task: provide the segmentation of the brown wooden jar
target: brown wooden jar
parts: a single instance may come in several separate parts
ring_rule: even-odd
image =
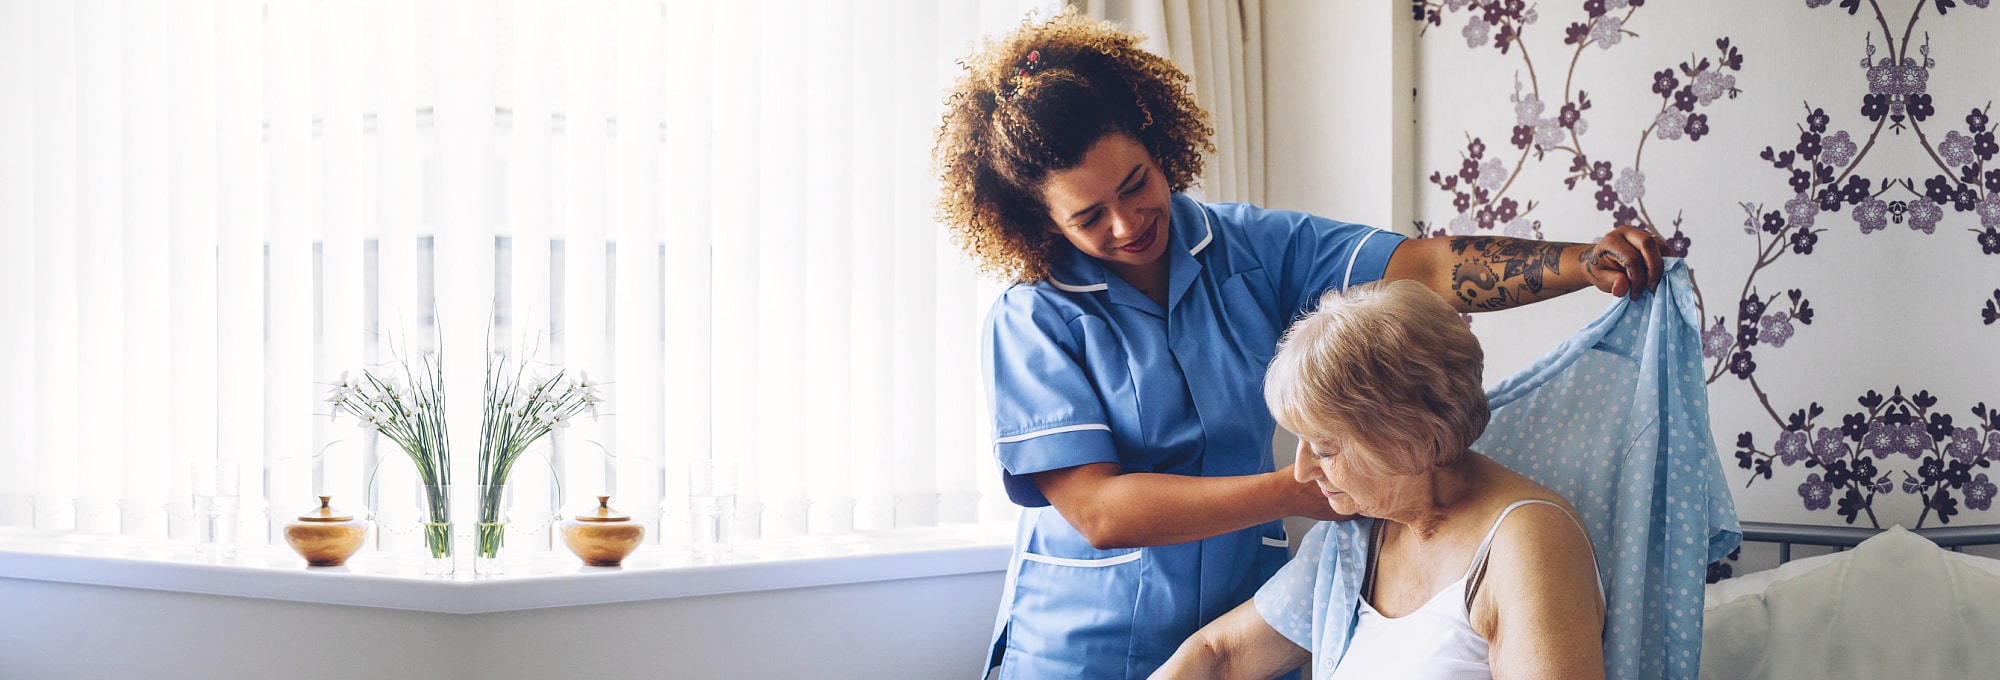
[[[330,508],[330,496],[319,496],[320,505],[314,510],[299,516],[297,520],[286,525],[284,532],[286,542],[312,566],[340,566],[363,545],[367,532],[367,522]]]
[[[627,516],[608,507],[609,496],[596,496],[600,503],[593,510],[562,521],[561,530],[565,545],[588,566],[620,566],[622,562],[644,539],[644,527]]]

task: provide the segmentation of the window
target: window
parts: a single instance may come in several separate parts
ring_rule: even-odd
[[[741,474],[735,529],[739,538],[927,525],[1011,516],[991,469],[977,360],[979,323],[992,293],[931,218],[930,142],[945,81],[981,30],[1014,24],[1030,2],[741,2],[199,0],[183,3],[0,2],[0,320],[0,525],[154,537],[190,535],[188,462],[221,458],[243,463],[241,541],[260,541],[323,492],[389,516],[414,512],[413,475],[400,451],[328,413],[323,397],[334,378],[414,351],[442,353],[456,460],[474,458],[483,360],[489,347],[523,351],[605,382],[606,417],[557,431],[513,477],[516,524],[609,494],[638,518],[686,522],[686,472],[694,459],[734,460]],[[474,475],[455,460],[454,482]]]

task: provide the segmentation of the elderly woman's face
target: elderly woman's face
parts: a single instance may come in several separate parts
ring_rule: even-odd
[[[1142,268],[1155,264],[1167,250],[1171,196],[1167,181],[1151,154],[1140,142],[1127,134],[1113,133],[1095,143],[1076,167],[1049,174],[1042,191],[1056,232],[1084,253],[1107,262],[1115,270],[1121,267]]]
[[[1357,444],[1307,441],[1302,439],[1296,453],[1295,477],[1300,481],[1315,483],[1326,497],[1330,506],[1341,514],[1375,517],[1395,517],[1406,511],[1428,506],[1428,484],[1421,475],[1373,475],[1357,470],[1351,463]]]

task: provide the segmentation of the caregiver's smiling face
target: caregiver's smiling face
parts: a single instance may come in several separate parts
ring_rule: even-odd
[[[1103,261],[1113,271],[1130,280],[1128,272],[1144,270],[1159,264],[1166,248],[1170,226],[1171,191],[1154,158],[1140,142],[1125,133],[1111,133],[1094,143],[1075,168],[1050,173],[1043,185],[1043,198],[1054,226],[1051,231],[1060,235],[1082,252]]]

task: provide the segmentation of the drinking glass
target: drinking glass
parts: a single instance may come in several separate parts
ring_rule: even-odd
[[[735,510],[737,477],[735,462],[707,459],[698,459],[690,462],[689,483],[689,504],[691,531],[690,540],[697,555],[717,555],[727,552],[732,539]]]
[[[240,500],[240,464],[232,460],[212,460],[187,463],[198,556],[208,559],[220,561],[234,559]]]

